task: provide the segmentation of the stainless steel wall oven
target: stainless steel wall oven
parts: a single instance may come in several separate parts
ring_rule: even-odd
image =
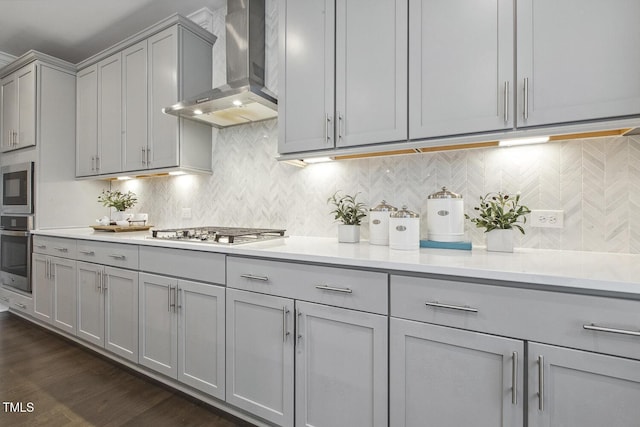
[[[0,280],[2,285],[11,287],[25,293],[31,293],[31,263],[32,243],[33,215],[12,216],[2,215],[0,219]]]

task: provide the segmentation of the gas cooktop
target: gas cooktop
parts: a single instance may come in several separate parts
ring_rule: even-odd
[[[175,241],[182,241],[232,245],[287,237],[284,234],[286,230],[282,229],[272,229],[250,228],[209,226],[195,227],[152,230],[152,239],[159,239]]]

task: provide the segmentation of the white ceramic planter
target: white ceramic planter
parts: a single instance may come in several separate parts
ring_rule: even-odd
[[[486,233],[486,247],[488,251],[501,252],[513,252],[514,246],[514,229],[495,229]]]
[[[348,225],[340,224],[338,227],[338,241],[342,243],[358,243],[360,239],[360,225]]]

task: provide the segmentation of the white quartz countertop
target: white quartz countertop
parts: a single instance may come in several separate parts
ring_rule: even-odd
[[[435,274],[461,277],[522,283],[540,287],[568,288],[583,292],[640,299],[640,255],[554,250],[516,249],[514,253],[502,253],[488,252],[483,248],[475,248],[471,251],[421,248],[413,251],[392,250],[385,246],[370,245],[366,240],[356,244],[337,243],[337,238],[305,237],[292,236],[286,238],[231,246],[206,243],[160,240],[150,238],[151,232],[121,232],[117,233],[96,231],[90,228],[41,229],[32,232],[37,235],[187,249],[291,261],[298,261],[401,272]]]

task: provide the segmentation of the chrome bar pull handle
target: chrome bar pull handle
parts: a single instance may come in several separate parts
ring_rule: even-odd
[[[42,244],[38,244],[40,245],[35,245],[37,248],[42,249],[46,249],[47,246]]]
[[[245,278],[250,280],[265,281],[265,282],[270,280],[269,279],[267,276],[260,276],[249,274],[241,274],[240,277]]]
[[[95,255],[95,253],[94,251],[86,250],[81,250],[77,251],[80,252],[82,254],[91,256]]]
[[[345,293],[350,294],[354,292],[349,288],[338,288],[325,285],[317,285],[319,286],[315,286],[315,288],[320,290],[334,292]]]
[[[596,331],[600,332],[613,333],[640,337],[640,331],[636,331],[621,329],[598,326],[592,323],[590,324],[586,324],[582,326],[586,330]]]
[[[126,256],[121,254],[109,254],[109,257],[120,260],[125,260],[126,258]]]
[[[151,160],[151,147],[147,147],[146,152],[146,158],[147,166],[151,166],[152,161]]]
[[[303,337],[301,333],[300,332],[301,324],[301,320],[302,314],[300,310],[296,310],[296,319],[297,317],[296,326],[296,338],[297,344],[295,345],[299,345],[301,340]]]
[[[287,321],[288,313],[290,312],[286,305],[283,308],[283,342],[286,342],[287,338],[290,334],[289,330],[288,332]]]
[[[96,284],[96,289],[98,293],[102,293],[102,285],[101,287],[102,278],[101,271],[99,270],[97,271]]]
[[[523,111],[523,116],[526,121],[528,119],[529,111],[529,102],[528,98],[529,92],[529,82],[528,78],[524,78],[523,91],[523,102],[524,106]]]
[[[168,304],[167,306],[168,312],[171,312],[171,286],[169,286],[167,287],[168,295]]]
[[[518,354],[515,350],[512,354],[512,404],[517,406],[517,390],[518,368]]]
[[[440,302],[436,301],[430,302],[428,301],[424,304],[429,307],[440,308],[455,310],[467,312],[478,313],[479,310],[475,308],[468,306],[462,306],[446,304],[438,303]]]
[[[144,146],[142,147],[141,148],[141,162],[144,167],[146,164],[146,150]]]
[[[13,304],[19,308],[24,309],[26,309],[27,308],[25,304],[20,303],[17,302]]]
[[[174,288],[173,286],[170,286],[170,301],[171,299],[170,307],[172,312],[176,312],[176,300],[175,298],[176,294],[175,289],[178,287]]]
[[[338,122],[339,120],[338,127],[338,139],[341,140],[342,140],[343,136],[344,125],[345,121],[343,116],[340,112],[338,115]]]
[[[177,310],[182,308],[182,306],[180,302],[180,290],[179,286],[176,286],[175,288],[175,292],[176,310],[177,313]]]
[[[540,355],[538,358],[538,369],[539,369],[538,373],[539,389],[538,393],[539,401],[539,410],[544,412],[544,357]]]
[[[100,156],[96,156],[96,171],[99,171],[100,169]]]
[[[333,122],[332,116],[327,113],[325,116],[326,123],[325,124],[325,140],[327,144],[330,144],[332,140],[332,135],[333,131],[332,120]]]
[[[54,247],[54,249],[60,252],[64,252],[64,253],[68,252],[68,248],[62,247]]]
[[[95,156],[91,156],[91,170],[94,171],[96,170],[95,163]]]
[[[504,122],[508,124],[509,118],[509,81],[505,81],[504,86]]]

